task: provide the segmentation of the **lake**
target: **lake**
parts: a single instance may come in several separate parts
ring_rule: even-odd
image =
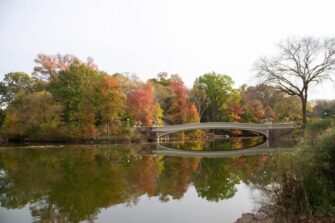
[[[202,156],[201,151],[226,151],[237,150],[246,151],[251,149],[243,149],[251,143],[258,145],[264,143],[258,139],[245,139],[217,140],[212,142],[168,143],[163,145],[173,150],[191,150],[198,154],[191,156],[166,155],[157,153],[157,145],[69,145],[52,148],[29,147],[25,148],[0,148],[0,222],[14,223],[27,222],[151,222],[233,222],[245,212],[250,212],[257,209],[262,198],[259,186],[271,183],[276,172],[276,159],[286,152],[276,153],[276,148],[259,154],[249,155],[232,155],[217,158]]]

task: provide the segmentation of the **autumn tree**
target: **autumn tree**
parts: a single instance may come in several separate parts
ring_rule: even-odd
[[[22,92],[15,97],[15,101],[8,106],[7,110],[7,114],[3,124],[3,132],[7,137],[16,139],[21,138],[29,137],[33,139],[46,140],[51,140],[61,136],[59,130],[62,123],[61,120],[61,113],[64,107],[59,103],[55,102],[51,94],[46,91],[29,94]]]
[[[114,106],[112,105],[99,105],[99,102],[103,103],[107,100],[109,104],[112,104],[111,100],[115,98],[106,99],[107,96],[100,94],[102,89],[106,90],[105,94],[110,95],[112,90],[106,88],[112,88],[113,83],[107,83],[105,78],[103,76],[105,74],[87,65],[77,62],[75,62],[70,65],[68,69],[60,71],[57,75],[56,79],[49,83],[48,89],[54,96],[56,100],[64,105],[64,109],[62,116],[66,124],[72,138],[77,139],[84,139],[95,138],[98,136],[98,132],[96,128],[96,124],[98,119],[98,112],[100,108],[100,117],[107,121],[113,115],[108,106]],[[101,111],[108,112],[102,114]],[[116,101],[117,104],[118,99]]]
[[[155,125],[160,126],[164,125],[163,124],[163,119],[162,121],[163,116],[163,112],[164,112],[159,103],[155,103],[153,113],[154,121]]]
[[[246,119],[250,122],[259,123],[263,120],[265,116],[265,112],[264,108],[262,104],[259,100],[255,99],[254,100],[248,101],[245,108],[245,113],[247,118]]]
[[[173,75],[171,76],[170,85],[170,93],[171,91],[170,105],[168,109],[168,113],[173,123],[178,124],[194,122],[200,122],[200,117],[195,105],[188,100],[187,95],[187,90],[182,80],[179,75]]]
[[[195,105],[191,103],[192,104],[189,104],[188,110],[186,118],[186,121],[189,123],[199,123],[200,121],[200,116],[197,110]]]
[[[240,122],[244,113],[243,109],[240,102],[241,102],[241,97],[240,93],[236,90],[233,90],[231,96],[230,94],[229,100],[225,108],[225,112],[223,112],[223,114],[225,118],[224,120],[226,121],[233,122]]]
[[[125,108],[125,97],[122,92],[118,79],[114,77],[107,74],[102,74],[97,83],[96,89],[97,99],[97,109],[98,117],[100,118],[99,122],[106,124],[116,119],[119,119]]]
[[[67,70],[73,62],[85,64],[93,69],[97,69],[97,66],[93,63],[93,58],[89,57],[88,57],[86,62],[81,61],[79,58],[73,55],[68,54],[64,55],[58,54],[54,55],[38,54],[36,59],[34,60],[36,64],[38,65],[34,67],[34,74],[44,80],[51,81],[52,81],[56,80],[57,74],[61,71]]]
[[[111,76],[115,77],[118,80],[122,93],[126,96],[131,92],[135,90],[139,90],[142,86],[143,84],[139,77],[135,74],[121,73],[116,73]]]
[[[170,84],[171,98],[171,104],[168,110],[168,112],[171,116],[171,120],[176,124],[178,124],[185,123],[186,119],[186,113],[185,108],[187,108],[186,87],[185,87],[183,82],[179,76],[178,75],[174,75],[171,80]]]
[[[278,44],[279,54],[274,57],[261,57],[256,63],[255,68],[258,73],[258,77],[262,78],[264,83],[275,86],[276,87],[287,94],[299,97],[301,102],[302,124],[302,128],[305,128],[307,121],[307,107],[308,93],[310,88],[324,80],[330,79],[335,66],[335,39],[319,39],[312,37],[307,37],[299,39],[290,38],[285,41]]]
[[[154,101],[154,91],[153,86],[151,82],[147,82],[141,89],[130,92],[127,97],[126,109],[127,113],[129,113],[133,119],[135,121],[143,123],[141,124],[147,126],[151,126],[154,122],[154,114],[153,114],[155,106]]]
[[[249,111],[248,108],[250,102],[256,100],[260,102],[264,111],[264,119],[275,122],[281,122],[289,120],[291,121],[295,120],[296,121],[301,120],[300,109],[300,99],[296,96],[290,96],[276,88],[275,87],[263,84],[259,84],[255,86],[247,86],[245,85],[241,87],[240,92],[242,98],[241,103],[242,107],[246,108],[246,119],[251,118],[248,114]]]
[[[84,100],[90,100],[90,106],[94,106],[97,100],[96,95],[94,95],[96,84],[99,79],[99,72],[85,65],[76,62],[70,65],[69,69],[60,71],[58,75],[56,80],[49,84],[48,90],[53,94],[56,100],[61,102],[65,105],[64,116],[64,120],[67,122],[72,122],[76,120],[75,115],[79,110],[79,103]]]
[[[162,72],[156,75],[158,76],[156,78],[148,79],[152,82],[155,89],[155,102],[160,104],[160,106],[163,110],[164,111],[168,111],[171,101],[171,97],[170,86],[171,78],[166,72]]]

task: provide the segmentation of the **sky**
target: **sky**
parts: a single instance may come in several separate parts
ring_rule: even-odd
[[[38,53],[51,54],[73,54],[84,60],[91,55],[100,69],[109,73],[122,72],[135,73],[144,81],[155,76],[160,72],[177,73],[181,76],[187,87],[192,87],[195,78],[205,73],[213,71],[231,76],[235,82],[235,87],[245,84],[252,85],[258,83],[253,66],[259,57],[275,55],[278,51],[276,44],[288,37],[314,36],[319,37],[335,37],[334,20],[334,10],[335,2],[331,0],[282,0],[278,1],[266,0],[149,0],[0,0],[0,80],[7,73],[15,71],[32,72],[34,65],[34,59]],[[324,82],[310,91],[310,99],[335,99],[335,83]]]

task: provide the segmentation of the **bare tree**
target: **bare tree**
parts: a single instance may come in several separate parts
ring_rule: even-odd
[[[331,80],[331,75],[335,67],[335,38],[327,39],[319,39],[312,37],[298,39],[290,38],[278,45],[280,51],[278,56],[269,58],[265,57],[260,58],[256,63],[255,67],[258,72],[258,77],[261,77],[263,82],[266,84],[272,85],[278,88],[282,91],[290,95],[295,95],[299,97],[301,101],[302,117],[302,128],[305,128],[307,121],[306,111],[309,88],[318,84],[324,80]]]

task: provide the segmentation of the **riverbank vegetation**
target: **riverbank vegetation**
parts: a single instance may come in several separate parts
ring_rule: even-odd
[[[295,152],[281,155],[276,161],[276,170],[272,176],[272,183],[264,185],[256,184],[263,192],[267,199],[263,204],[263,209],[270,213],[277,222],[335,222],[335,176],[334,172],[335,166],[335,121],[330,119],[326,119],[308,125],[303,138],[300,144]]]

